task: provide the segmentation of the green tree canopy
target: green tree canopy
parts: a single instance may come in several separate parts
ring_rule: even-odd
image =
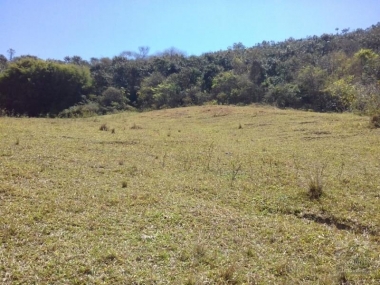
[[[2,74],[0,74],[0,108],[4,108],[15,113],[24,114],[31,116],[37,116],[50,113],[54,115],[67,108],[81,101],[84,95],[88,94],[92,85],[89,69],[83,66],[79,66],[70,64],[62,64],[54,62],[31,58],[23,58],[9,64]]]

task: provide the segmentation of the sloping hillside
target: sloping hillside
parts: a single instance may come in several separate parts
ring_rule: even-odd
[[[380,177],[380,130],[368,128],[368,118],[347,114],[326,114],[277,109],[269,107],[202,106],[138,113],[127,113],[83,119],[62,119],[0,118],[0,279],[3,284],[290,284],[378,284],[380,280]]]

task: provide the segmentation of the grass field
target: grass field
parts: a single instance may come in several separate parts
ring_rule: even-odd
[[[261,107],[203,106],[138,113],[127,113],[81,119],[0,118],[0,284],[380,284],[380,129],[368,129],[368,118],[347,114],[325,114]]]

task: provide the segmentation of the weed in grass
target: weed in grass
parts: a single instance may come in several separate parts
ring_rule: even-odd
[[[183,159],[183,167],[185,171],[189,171],[191,167],[193,162],[193,159],[192,155],[188,152],[187,152],[181,156],[185,157]]]
[[[111,131],[112,134],[115,134],[115,129],[114,127]]]
[[[342,176],[344,171],[345,163],[346,162],[342,161],[340,166],[339,171],[337,176],[339,181],[341,181]]]
[[[297,178],[299,173],[300,167],[300,165],[297,159],[296,158],[295,154],[292,155],[293,161],[293,167],[295,168],[296,172],[296,176]]]
[[[164,169],[166,161],[167,155],[167,153],[165,152],[162,158],[162,160],[161,164]]]
[[[134,176],[137,175],[138,169],[139,168],[135,165],[133,165],[129,167],[128,170],[130,176]]]
[[[128,184],[127,181],[123,181],[122,184],[122,188],[127,188]]]
[[[238,280],[236,278],[237,273],[236,272],[236,266],[234,265],[232,265],[221,271],[220,276],[222,279],[222,280],[227,282],[227,284],[238,284]]]
[[[107,125],[107,123],[106,125],[105,123],[101,125],[99,129],[101,131],[108,131],[109,129]]]
[[[86,275],[91,275],[93,274],[93,270],[91,270],[91,268],[84,266],[82,266],[79,270],[80,273]]]
[[[238,129],[242,129],[243,128],[240,122],[238,128]]]
[[[217,157],[216,163],[216,167],[218,175],[222,175],[222,167],[221,158],[219,157]]]
[[[13,225],[9,225],[2,229],[3,233],[2,234],[2,240],[4,244],[7,242],[8,242],[8,240],[17,235],[17,231],[15,227]]]
[[[192,258],[191,257],[190,253],[186,250],[183,251],[182,250],[179,256],[179,260],[183,262],[187,262],[188,261]]]
[[[135,123],[130,127],[130,129],[137,130],[141,129],[143,128]]]
[[[210,170],[210,166],[213,155],[213,154],[215,147],[214,142],[212,142],[208,147],[206,151],[204,159],[205,161],[206,170],[208,171]]]
[[[284,276],[288,275],[290,271],[290,267],[287,261],[282,261],[284,262],[278,262],[280,263],[276,264],[272,270],[275,276]]]
[[[345,272],[340,272],[338,278],[338,284],[341,285],[348,285],[350,284],[347,273]]]
[[[318,199],[322,196],[323,192],[323,185],[321,180],[320,177],[314,177],[309,181],[309,185],[308,194],[310,199]]]
[[[159,252],[158,256],[159,260],[164,261],[169,260],[170,258],[170,256],[168,252],[166,251],[163,251]]]
[[[15,145],[19,145],[20,143],[19,137],[18,139],[17,137],[15,144]]]
[[[239,163],[233,162],[231,164],[231,186],[233,186],[233,184],[236,178],[242,167],[242,163],[238,162]]]
[[[101,257],[99,261],[100,261],[106,264],[110,264],[115,263],[119,261],[120,261],[118,255],[114,252],[108,252],[108,253],[102,256]]]
[[[252,182],[254,180],[255,172],[254,165],[252,160],[251,159],[248,163],[249,169],[249,177]]]
[[[251,258],[255,256],[255,252],[251,247],[247,249],[246,253],[247,257]]]
[[[198,259],[202,259],[206,256],[207,252],[206,247],[205,245],[201,243],[197,243],[194,248],[194,257]]]
[[[325,165],[319,168],[315,167],[314,174],[310,174],[309,178],[308,189],[308,195],[310,199],[320,199],[323,193],[323,173],[325,166]]]

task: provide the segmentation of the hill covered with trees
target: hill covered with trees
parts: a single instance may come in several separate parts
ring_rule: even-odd
[[[149,56],[149,47],[139,47],[138,52],[126,51],[112,58],[92,58],[88,62],[79,56],[67,57],[62,61],[54,59],[42,60],[30,55],[15,57],[8,61],[4,55],[0,55],[0,107],[2,113],[23,114],[30,116],[83,116],[135,109],[157,109],[206,104],[237,104],[242,105],[254,103],[272,104],[281,108],[311,109],[315,111],[353,111],[365,114],[376,114],[380,109],[380,22],[365,30],[359,29],[352,31],[344,29],[333,34],[326,34],[298,39],[290,38],[281,42],[263,42],[252,47],[246,47],[240,42],[225,50],[207,53],[197,56],[187,56],[176,48],[171,48],[161,53]]]

